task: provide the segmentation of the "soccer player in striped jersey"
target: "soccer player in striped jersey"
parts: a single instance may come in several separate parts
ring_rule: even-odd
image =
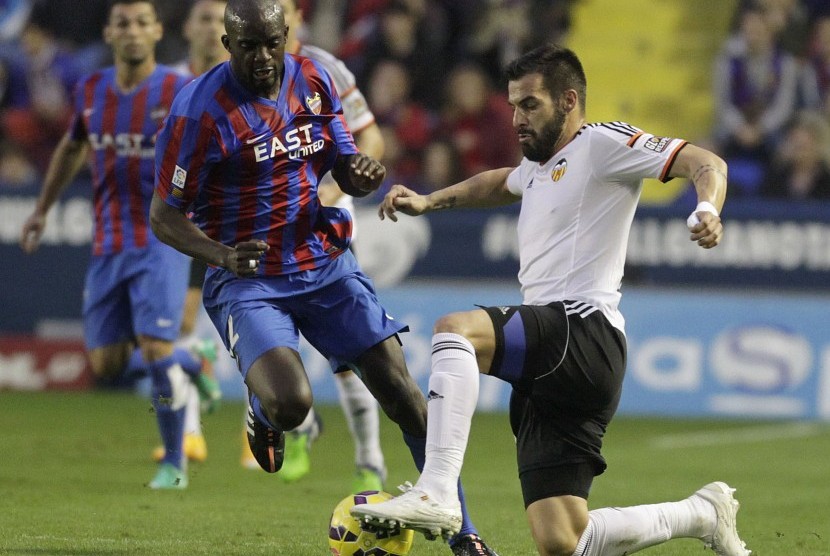
[[[355,472],[351,491],[382,490],[386,475],[384,457],[380,443],[378,407],[374,398],[357,375],[347,365],[331,360],[340,402],[355,445]],[[297,37],[303,24],[302,13],[294,0],[280,0],[288,29],[286,52],[314,59],[328,72],[341,99],[344,117],[360,152],[380,161],[384,151],[383,137],[371,111],[351,72],[339,59],[322,49],[302,43]],[[313,407],[304,421],[297,429],[286,433],[285,460],[278,476],[289,483],[298,480],[310,471],[309,447],[319,434],[321,426]],[[347,210],[354,217],[353,197],[342,192],[329,173],[319,181],[318,195],[323,206],[334,206]],[[246,443],[243,449],[243,466],[258,467]],[[357,228],[353,217],[352,245],[357,237]]]
[[[94,231],[92,259],[86,276],[83,310],[85,340],[93,372],[102,377],[114,376],[131,366],[148,370],[152,383],[152,400],[166,453],[149,485],[153,489],[183,489],[188,483],[182,452],[183,421],[185,392],[192,379],[204,389],[200,360],[185,350],[175,348],[186,286],[187,258],[157,239],[149,225],[149,210],[153,192],[154,168],[154,142],[175,96],[188,80],[171,69],[156,63],[154,51],[163,31],[152,0],[111,0],[103,36],[112,49],[115,64],[83,78],[76,87],[75,112],[70,127],[52,156],[35,209],[22,228],[21,245],[27,253],[37,249],[45,226],[47,213],[63,189],[71,182],[89,156],[93,182]]]
[[[156,144],[156,190],[150,211],[153,229],[161,239],[177,249],[210,265],[205,280],[203,302],[227,349],[234,355],[249,391],[248,442],[262,469],[274,473],[282,466],[285,430],[295,429],[306,418],[312,403],[312,392],[298,350],[300,332],[323,356],[353,363],[361,370],[361,377],[388,416],[399,425],[418,468],[425,459],[426,399],[406,368],[398,334],[407,327],[391,318],[379,303],[370,280],[360,270],[349,248],[352,224],[348,211],[322,205],[316,191],[320,178],[330,171],[345,193],[360,197],[380,187],[386,171],[379,162],[357,151],[343,115],[340,99],[328,73],[314,60],[285,53],[287,34],[283,10],[276,0],[229,0],[225,15],[226,34],[222,40],[232,57],[189,84],[177,97]],[[471,521],[465,518],[459,532],[463,539],[476,533]]]
[[[518,167],[487,171],[424,197],[401,185],[394,186],[381,203],[379,215],[396,220],[395,212],[413,215],[457,207],[487,207],[522,202],[518,228],[523,305],[492,307],[446,315],[435,324],[428,410],[427,460],[418,482],[406,493],[385,503],[354,506],[353,515],[380,525],[394,523],[424,531],[453,530],[460,514],[453,486],[460,472],[478,392],[480,372],[497,377],[513,385],[509,417],[516,440],[519,474],[528,522],[539,553],[548,556],[623,556],[677,537],[698,538],[720,556],[745,556],[749,554],[736,529],[737,502],[725,482],[711,482],[682,501],[622,508],[588,509],[587,501],[593,478],[607,468],[601,453],[602,438],[618,404],[625,370],[626,348],[623,318],[618,307],[628,236],[644,178],[688,178],[694,183],[699,203],[689,217],[690,239],[706,250],[718,246],[724,230],[719,215],[726,193],[726,164],[715,154],[676,138],[656,136],[621,122],[590,124],[585,123],[586,78],[581,63],[572,51],[550,44],[523,55],[507,67],[509,100],[514,110],[513,123],[525,157]]]

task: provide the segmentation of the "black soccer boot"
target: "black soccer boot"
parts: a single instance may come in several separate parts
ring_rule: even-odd
[[[259,465],[268,473],[275,473],[281,469],[284,460],[285,440],[285,432],[273,429],[262,423],[257,419],[249,404],[247,422],[247,437],[250,449]]]
[[[468,534],[460,538],[451,548],[453,555],[458,556],[498,556],[498,554],[487,546],[478,534]]]

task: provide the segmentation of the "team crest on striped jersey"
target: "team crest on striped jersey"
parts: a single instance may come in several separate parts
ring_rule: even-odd
[[[313,97],[306,96],[305,100],[307,108],[311,112],[315,115],[319,115],[321,111],[322,103],[320,93],[316,92]]]
[[[565,174],[567,169],[567,160],[564,158],[557,162],[553,169],[551,173],[551,177],[554,182],[558,182]]]

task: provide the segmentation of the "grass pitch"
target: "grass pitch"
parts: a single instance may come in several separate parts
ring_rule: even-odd
[[[328,554],[326,530],[330,512],[348,491],[352,470],[352,445],[339,407],[319,407],[326,429],[313,448],[313,470],[306,479],[290,486],[263,472],[243,470],[239,464],[243,410],[240,403],[227,403],[215,414],[202,419],[210,451],[207,463],[190,465],[190,487],[184,492],[155,492],[144,487],[156,470],[148,457],[158,435],[148,399],[118,393],[0,393],[0,555],[263,555],[314,556]],[[590,507],[631,505],[681,499],[711,480],[723,480],[737,487],[740,502],[739,531],[756,556],[830,556],[830,426],[805,423],[770,423],[617,418],[608,433],[605,452],[610,469],[594,483]],[[524,515],[515,467],[512,437],[504,414],[476,414],[463,474],[470,510],[483,536],[502,556],[535,555]],[[396,427],[385,419],[382,424],[383,443],[391,476],[386,490],[395,493],[395,484],[418,477]],[[705,555],[700,542],[684,538],[642,552],[657,555]],[[450,554],[446,546],[417,535],[412,555]]]

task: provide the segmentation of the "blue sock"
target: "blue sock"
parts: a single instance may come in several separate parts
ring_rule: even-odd
[[[180,347],[176,347],[171,356],[174,362],[178,363],[185,372],[188,375],[192,378],[197,376],[201,373],[202,363],[200,359],[195,356],[188,350]]]
[[[165,455],[161,463],[170,463],[181,470],[183,461],[183,443],[185,408],[183,388],[183,380],[187,380],[174,357],[170,356],[150,364],[152,383],[151,393],[160,433],[165,449]]]
[[[450,546],[454,545],[460,537],[471,534],[477,534],[477,530],[472,522],[467,509],[463,487],[459,478],[458,487],[458,494],[461,506],[462,514],[462,525],[459,533],[452,537],[449,542]],[[405,442],[409,448],[416,466],[419,472],[423,470],[425,459],[425,450],[426,438],[419,438],[405,432],[403,434]]]
[[[254,394],[250,394],[250,399],[251,407],[253,411],[254,415],[259,421],[267,426],[272,429],[278,431],[282,430],[278,426],[274,426],[265,416],[263,411],[259,400]]]

